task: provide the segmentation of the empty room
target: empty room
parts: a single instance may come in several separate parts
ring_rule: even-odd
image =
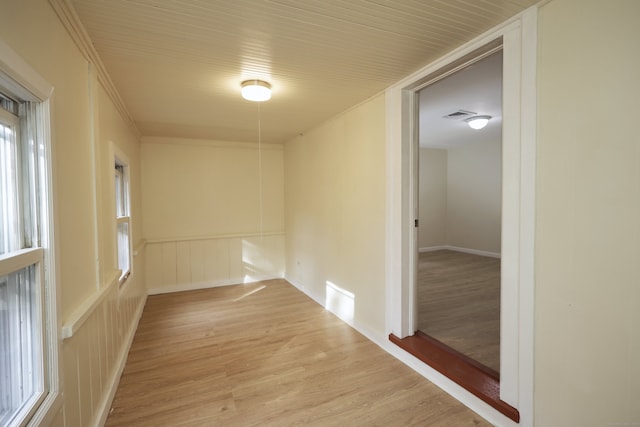
[[[640,97],[639,2],[632,0],[341,0],[328,2],[316,0],[0,0],[0,426],[478,426],[640,426],[640,148],[634,118]]]

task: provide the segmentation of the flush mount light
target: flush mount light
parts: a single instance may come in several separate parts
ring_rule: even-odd
[[[486,115],[482,115],[480,116],[475,116],[465,120],[467,123],[472,129],[479,130],[485,127],[488,123],[488,121],[493,117]]]
[[[243,98],[250,101],[259,102],[266,101],[271,98],[271,85],[264,81],[255,79],[257,80],[249,80],[242,82],[242,94]]]

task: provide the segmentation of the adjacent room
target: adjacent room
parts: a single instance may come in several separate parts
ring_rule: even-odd
[[[500,369],[500,264],[502,192],[502,73],[503,55],[499,51],[422,89],[419,93],[419,136],[418,245],[419,257],[417,283],[418,329],[498,373]],[[482,127],[476,126],[475,121],[479,118],[488,120]]]

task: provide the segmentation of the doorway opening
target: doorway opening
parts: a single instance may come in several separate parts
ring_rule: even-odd
[[[502,425],[511,419],[530,425],[533,418],[533,345],[535,189],[536,93],[536,49],[537,9],[531,8],[520,15],[463,46],[399,82],[387,90],[387,325],[390,341],[400,347],[398,358],[491,421]],[[418,227],[419,223],[418,194],[419,190],[418,171],[419,153],[418,98],[421,90],[496,53],[502,52],[502,164],[501,215],[500,266],[499,377],[474,360],[419,331],[419,320],[417,279],[419,263]],[[494,382],[489,385],[475,381],[479,372],[481,378],[492,377]],[[418,363],[413,356],[425,363]]]
[[[500,269],[502,190],[502,54],[500,50],[418,91],[418,226],[416,292],[417,330],[433,338],[491,370],[494,377],[499,378],[500,361]],[[483,128],[475,129],[468,125],[475,117],[483,117],[489,120]]]
[[[416,219],[412,252],[414,259],[413,289],[414,333],[410,336],[394,342],[460,385],[514,421],[520,420],[518,410],[500,399],[500,330],[502,203],[502,80],[503,57],[501,46],[496,45],[480,53],[458,69],[435,81],[426,83],[416,93],[416,127],[411,144],[414,148],[413,176],[413,203]],[[478,117],[489,119],[483,128],[477,129],[470,127],[470,121]]]
[[[443,71],[439,70],[412,90],[413,103],[411,136],[407,142],[410,149],[408,196],[415,227],[407,231],[409,256],[408,282],[411,289],[408,311],[411,316],[410,333],[402,339],[392,336],[392,341],[487,403],[512,420],[519,421],[519,412],[513,405],[501,399],[500,363],[501,305],[502,285],[510,286],[509,278],[503,279],[501,258],[502,236],[510,236],[509,221],[503,231],[502,214],[509,201],[503,207],[502,121],[503,41],[500,37],[453,63]],[[483,129],[471,129],[468,120],[476,117],[489,118]]]

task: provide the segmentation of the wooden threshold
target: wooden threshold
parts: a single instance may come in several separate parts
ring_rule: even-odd
[[[519,411],[500,399],[500,384],[498,372],[481,364],[424,333],[418,330],[415,335],[401,339],[390,333],[389,340],[430,366],[470,392],[515,422],[519,422]]]

